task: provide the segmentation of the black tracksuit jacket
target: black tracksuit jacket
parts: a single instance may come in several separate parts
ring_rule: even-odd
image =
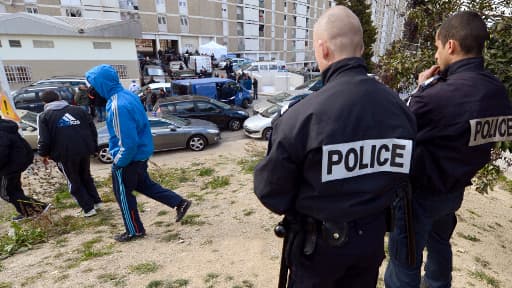
[[[26,140],[18,132],[19,127],[15,122],[4,119],[0,119],[0,176],[6,176],[22,172],[33,162],[33,152]]]

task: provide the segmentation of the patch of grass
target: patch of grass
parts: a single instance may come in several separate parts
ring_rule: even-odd
[[[188,214],[180,221],[181,225],[202,226],[207,222],[200,220],[199,219],[200,215],[198,214]]]
[[[242,172],[246,174],[253,174],[254,172],[255,166],[264,158],[266,153],[265,149],[258,148],[252,147],[246,147],[246,150],[248,154],[248,156],[237,161],[237,163],[241,168]]]
[[[209,272],[204,278],[204,283],[206,284],[210,284],[210,285],[216,282],[216,281],[219,277],[221,275],[217,273],[213,273]]]
[[[164,216],[169,214],[169,211],[167,210],[162,210],[158,212],[157,215],[158,216]]]
[[[109,188],[112,187],[112,181],[111,174],[110,176],[103,178],[99,179],[95,179],[95,185],[97,189],[105,188]]]
[[[469,241],[476,242],[480,242],[481,240],[475,236],[474,235],[466,234],[465,234],[461,232],[457,232],[457,235],[460,237]]]
[[[112,284],[116,287],[122,287],[126,286],[126,281],[125,276],[119,274],[113,273],[105,273],[98,275],[97,278],[101,283],[105,283],[112,282]]]
[[[57,247],[64,247],[65,245],[68,241],[69,240],[65,237],[62,237],[58,238],[55,242],[55,243]]]
[[[145,207],[143,207],[147,204],[144,202],[138,202],[137,205],[138,211],[142,213],[143,212],[145,211]]]
[[[165,169],[159,168],[161,169],[151,170],[149,172],[152,179],[156,182],[161,184],[162,186],[167,187],[173,190],[179,188],[183,182],[184,183],[194,181],[195,176],[193,169],[179,168],[181,169]]]
[[[48,236],[47,232],[42,229],[38,227],[24,226],[18,223],[12,222],[11,225],[12,231],[11,235],[4,235],[0,237],[0,258],[11,256],[18,251],[31,249],[33,245],[46,242]]]
[[[170,233],[165,235],[160,239],[165,242],[169,242],[179,239],[180,234],[176,232],[172,232],[174,233]]]
[[[161,266],[154,262],[144,262],[146,263],[142,263],[134,265],[129,266],[129,269],[130,271],[139,275],[142,275],[156,272],[160,267]]]
[[[254,209],[243,209],[243,215],[245,216],[249,216],[255,213]]]
[[[490,263],[484,259],[481,258],[477,256],[474,257],[475,262],[479,264],[484,268],[488,268],[490,265]]]
[[[198,176],[203,177],[208,176],[212,176],[215,171],[215,169],[208,167],[204,167],[200,169],[198,173]]]
[[[75,208],[80,206],[73,199],[70,193],[69,194],[68,186],[64,184],[59,184],[54,190],[54,194],[53,205],[58,209],[62,209]]]
[[[98,237],[97,237],[83,243],[82,246],[81,255],[79,260],[82,261],[86,261],[91,259],[100,257],[112,254],[113,252],[113,248],[114,244],[110,244],[100,249],[94,248],[95,244],[96,244],[102,241],[102,238]]]
[[[500,281],[493,277],[494,276],[489,275],[484,272],[480,270],[476,270],[478,271],[471,271],[470,274],[473,277],[483,282],[484,282],[494,288],[499,288],[500,286]]]
[[[202,193],[194,192],[192,192],[187,194],[187,198],[192,200],[197,203],[203,202],[205,199],[206,194]]]
[[[13,282],[0,282],[0,288],[10,288],[14,287],[12,283]]]
[[[188,286],[188,285],[190,281],[187,279],[177,279],[173,281],[172,284],[171,288],[179,288]]]
[[[169,221],[165,222],[167,221],[157,221],[152,224],[155,225],[157,227],[167,226],[168,223],[169,225]]]
[[[206,187],[207,187],[214,190],[217,189],[227,186],[230,184],[230,178],[227,176],[214,176],[210,181],[206,183]]]

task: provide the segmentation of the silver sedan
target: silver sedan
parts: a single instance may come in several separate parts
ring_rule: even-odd
[[[154,148],[155,151],[161,151],[185,148],[195,151],[202,151],[207,145],[217,143],[221,137],[218,127],[213,123],[204,120],[196,119],[186,119],[170,115],[166,115],[161,117],[149,117],[149,121],[153,138]],[[109,134],[106,126],[98,129],[99,160],[104,163],[112,163],[113,159],[109,152],[108,147]]]

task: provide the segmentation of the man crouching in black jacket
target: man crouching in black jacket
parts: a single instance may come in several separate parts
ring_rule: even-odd
[[[94,154],[97,150],[97,131],[92,118],[89,114],[79,107],[70,105],[65,101],[59,100],[59,96],[55,91],[49,90],[41,94],[41,99],[45,104],[44,111],[39,116],[38,122],[39,130],[38,151],[43,160],[44,164],[48,165],[48,159],[54,160],[61,171],[68,180],[71,195],[75,198],[82,210],[79,214],[85,217],[93,216],[97,214],[96,209],[101,208],[102,202],[96,188],[90,172],[90,155]]]
[[[25,139],[18,133],[19,127],[15,122],[4,119],[0,119],[0,197],[14,206],[19,215],[13,218],[13,222],[36,216],[46,211],[50,208],[50,204],[39,201],[25,195],[21,185],[21,173],[27,169],[32,164],[34,155],[32,149]]]

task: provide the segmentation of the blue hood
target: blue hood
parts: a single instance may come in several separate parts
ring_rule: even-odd
[[[86,72],[85,76],[87,80],[102,97],[108,100],[114,95],[118,93],[124,89],[120,82],[119,77],[116,71],[112,66],[104,64],[95,67]]]

